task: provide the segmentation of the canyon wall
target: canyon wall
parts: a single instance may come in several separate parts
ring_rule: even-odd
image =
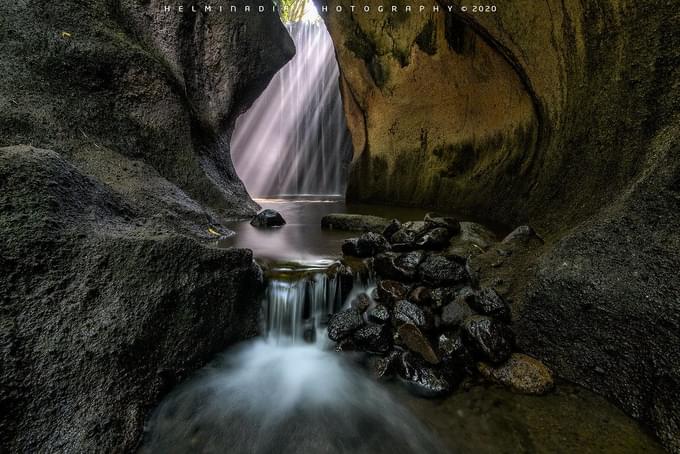
[[[256,334],[261,271],[248,250],[212,248],[217,236],[228,234],[223,221],[252,215],[257,208],[233,170],[228,147],[233,122],[294,52],[293,44],[274,11],[263,14],[226,14],[161,13],[159,1],[108,0],[55,2],[34,0],[0,3],[0,357],[0,452],[132,452],[138,445],[146,416],[165,393],[231,343]]]
[[[515,300],[515,323],[522,348],[549,363],[560,375],[606,395],[628,413],[650,425],[670,450],[680,452],[680,411],[673,400],[680,390],[680,279],[676,270],[680,265],[680,159],[678,117],[680,110],[680,16],[673,2],[551,0],[539,3],[529,0],[496,2],[497,12],[462,12],[459,2],[439,1],[441,12],[432,12],[433,2],[422,2],[427,10],[404,14],[349,12],[350,2],[330,0],[325,18],[336,45],[343,81],[343,98],[355,149],[348,194],[351,200],[423,204],[446,211],[515,225],[529,221],[548,240],[539,257],[520,264],[510,292]],[[402,12],[406,2],[393,2]],[[346,13],[332,12],[341,5]]]

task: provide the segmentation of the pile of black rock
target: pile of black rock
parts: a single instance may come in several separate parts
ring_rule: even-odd
[[[328,337],[337,343],[337,351],[358,351],[370,354],[370,365],[377,377],[399,376],[415,394],[429,397],[440,396],[452,392],[466,376],[478,374],[479,362],[493,367],[505,363],[512,355],[514,348],[514,335],[510,327],[511,311],[507,301],[492,288],[480,288],[466,258],[444,252],[452,237],[460,233],[460,223],[454,219],[429,213],[423,221],[402,223],[393,219],[381,234],[369,232],[345,241],[342,247],[343,255],[362,258],[372,267],[377,279],[377,287],[371,295],[361,294],[352,300],[349,308],[335,314],[329,320]]]

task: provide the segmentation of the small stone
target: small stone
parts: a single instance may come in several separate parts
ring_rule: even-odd
[[[419,248],[431,250],[439,250],[443,249],[449,245],[449,241],[451,237],[451,233],[445,228],[436,228],[424,234],[415,240],[415,245]]]
[[[374,378],[379,380],[388,378],[396,373],[397,363],[403,351],[396,350],[392,350],[384,356],[374,356],[369,358],[368,365],[371,374]]]
[[[418,327],[410,323],[400,325],[397,332],[400,340],[408,349],[418,354],[426,361],[431,364],[438,364],[440,360],[427,339],[423,334]]]
[[[390,305],[396,301],[405,299],[408,293],[409,288],[405,285],[399,282],[391,280],[380,280],[377,285],[377,290],[379,301],[390,304]]]
[[[464,340],[466,344],[476,356],[482,360],[497,364],[501,363],[510,357],[514,343],[514,335],[509,327],[501,322],[486,316],[476,315],[467,318],[462,325]]]
[[[368,320],[373,323],[382,324],[389,322],[390,316],[388,309],[382,304],[378,304],[368,312]]]
[[[499,366],[490,365],[483,362],[478,363],[477,367],[482,376],[491,381],[508,387],[516,392],[526,394],[535,394],[539,395],[547,393],[554,387],[553,372],[540,361],[529,356],[519,353],[513,353],[507,361]]]
[[[461,325],[463,321],[474,314],[473,310],[469,306],[465,299],[461,298],[456,298],[454,301],[443,307],[441,315],[441,324],[445,327],[457,327]]]
[[[369,307],[371,303],[369,296],[365,292],[358,295],[351,301],[350,306],[358,310],[362,313],[366,311]]]
[[[392,219],[382,232],[382,235],[389,241],[391,241],[392,236],[398,231],[401,229],[401,225],[400,221],[396,219]]]
[[[544,242],[542,238],[535,232],[533,228],[527,225],[523,225],[516,228],[502,240],[502,244],[519,243],[524,244],[528,244],[532,242],[543,244]]]
[[[393,245],[401,245],[405,248],[409,247],[413,247],[417,236],[416,232],[403,228],[401,228],[391,236],[390,241]]]
[[[270,209],[265,209],[260,212],[254,216],[250,223],[252,225],[256,227],[265,228],[278,227],[282,226],[286,224],[286,222],[280,213],[274,210]]]
[[[404,281],[413,281],[417,276],[418,265],[422,260],[424,256],[422,251],[414,251],[398,255],[391,253],[378,254],[374,260],[374,268],[377,275],[382,278]]]
[[[373,256],[377,254],[389,251],[391,247],[390,244],[385,237],[380,234],[372,232],[368,232],[360,236],[358,240],[358,246],[359,250],[368,254],[367,256]]]
[[[469,281],[469,276],[465,268],[465,259],[459,257],[451,259],[440,255],[430,255],[423,260],[419,267],[419,274],[422,280],[431,285],[436,287],[463,283]]]
[[[397,362],[397,368],[400,376],[405,382],[409,391],[418,396],[430,398],[439,397],[446,395],[453,391],[454,387],[451,382],[444,377],[444,374],[424,363],[421,359],[409,352],[405,352],[399,358]]]
[[[328,325],[328,337],[332,340],[337,342],[346,337],[359,328],[364,324],[364,322],[360,312],[356,309],[351,308],[339,312],[331,316]]]
[[[422,286],[418,286],[413,289],[409,294],[408,299],[413,302],[419,306],[426,306],[432,304],[434,300],[433,301],[432,291],[428,287]]]
[[[391,349],[391,338],[389,328],[389,326],[384,324],[368,324],[358,329],[353,333],[352,338],[356,346],[361,350],[374,353],[385,353]]]
[[[426,324],[426,319],[423,310],[414,304],[406,300],[401,300],[396,302],[394,309],[394,320],[398,323],[411,323],[422,329]]]
[[[449,237],[456,235],[460,232],[460,224],[455,218],[441,216],[435,213],[427,213],[424,219],[424,223],[428,229],[441,228],[445,228],[449,233]]]
[[[336,345],[335,348],[336,353],[337,352],[353,352],[357,351],[357,348],[352,338],[351,337],[340,340]]]
[[[505,300],[493,289],[489,288],[484,288],[477,293],[477,295],[469,300],[469,304],[475,311],[481,314],[491,316],[508,323],[511,321],[511,311],[509,306]]]
[[[457,294],[457,289],[450,287],[441,287],[430,290],[435,307],[442,307],[454,300]]]

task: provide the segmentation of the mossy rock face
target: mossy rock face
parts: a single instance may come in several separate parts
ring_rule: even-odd
[[[680,287],[678,250],[680,223],[677,201],[680,176],[678,113],[680,109],[680,32],[676,7],[665,0],[625,3],[615,0],[598,2],[517,0],[503,5],[494,14],[461,13],[458,1],[442,0],[438,4],[456,11],[394,17],[389,14],[329,15],[325,18],[337,47],[347,115],[355,149],[347,196],[352,200],[432,206],[447,212],[460,212],[514,226],[529,223],[547,239],[541,257],[526,255],[511,286],[522,348],[555,369],[556,373],[602,393],[630,414],[650,425],[670,450],[680,453],[680,409],[671,403],[680,390],[680,336],[672,327],[680,326],[677,304]],[[359,27],[376,55],[358,58],[341,45]],[[389,66],[388,78],[377,84],[365,62],[376,60]],[[435,23],[435,34],[428,33],[428,21]],[[408,59],[396,58],[407,49]]]

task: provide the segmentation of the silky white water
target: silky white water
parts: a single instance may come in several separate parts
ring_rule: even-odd
[[[285,268],[277,270],[269,281],[263,304],[263,336],[228,351],[164,400],[150,421],[142,452],[152,453],[391,453],[434,453],[443,451],[427,429],[350,359],[328,349],[323,325],[329,313],[345,304],[339,300],[340,281],[335,274],[311,268],[307,273],[291,269],[288,276]],[[353,294],[372,286],[371,279],[356,279]],[[305,332],[311,330],[317,334],[315,342],[305,342]]]

